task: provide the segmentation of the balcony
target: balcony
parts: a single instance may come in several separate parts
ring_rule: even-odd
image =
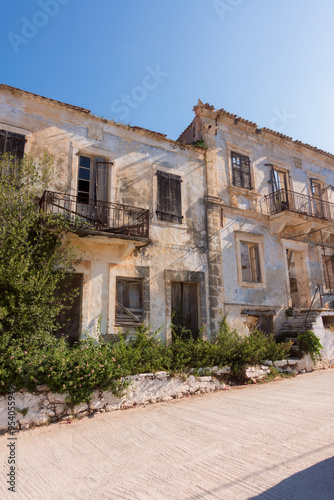
[[[116,203],[92,200],[93,199],[82,199],[77,196],[48,191],[45,190],[40,200],[40,209],[44,212],[64,217],[69,222],[69,226],[80,233],[95,234],[93,232],[106,233],[128,237],[149,239],[149,210]]]
[[[271,220],[271,228],[273,233],[281,233],[286,226],[300,226],[303,224],[310,229],[321,229],[334,222],[334,204],[324,200],[285,189],[281,189],[264,197],[264,201],[266,206],[266,211]]]
[[[286,211],[293,212],[310,217],[321,219],[328,221],[334,221],[334,204],[321,199],[308,196],[303,194],[288,190],[283,189],[265,196],[267,206],[268,214],[271,215]]]

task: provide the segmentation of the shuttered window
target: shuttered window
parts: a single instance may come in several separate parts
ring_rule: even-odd
[[[4,130],[0,130],[0,154],[9,153],[16,157],[19,160],[23,159],[24,153],[24,148],[26,140],[24,135],[18,134]]]
[[[232,167],[232,181],[234,186],[243,188],[251,190],[252,188],[251,178],[250,161],[249,157],[233,152],[231,153]]]
[[[333,292],[334,288],[334,262],[332,256],[324,256],[322,257],[324,273],[325,281],[325,287]]]
[[[115,316],[116,324],[123,325],[131,325],[135,324],[138,325],[142,323],[144,318],[143,301],[143,283],[142,279],[130,278],[116,278],[116,312]]]
[[[260,283],[262,282],[259,255],[259,245],[255,243],[240,242],[241,258],[242,282]]]
[[[158,200],[156,213],[159,220],[180,223],[182,223],[181,192],[181,177],[176,175],[175,175],[159,171],[157,172],[158,186],[158,194],[157,198]]]

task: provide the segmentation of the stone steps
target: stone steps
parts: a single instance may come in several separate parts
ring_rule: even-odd
[[[299,344],[297,340],[298,335],[303,333],[307,330],[314,330],[316,324],[319,317],[320,311],[314,311],[316,310],[308,311],[306,310],[302,311],[294,310],[291,316],[287,317],[286,321],[282,326],[279,332],[280,335],[284,335],[286,341],[292,340],[293,344],[291,348],[291,357],[301,357],[302,355]]]

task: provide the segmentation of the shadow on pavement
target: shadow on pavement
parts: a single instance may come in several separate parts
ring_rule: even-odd
[[[294,500],[334,500],[334,458],[330,458],[300,472],[295,474],[279,483],[275,486],[257,496],[252,497],[248,500],[281,500],[285,499]]]

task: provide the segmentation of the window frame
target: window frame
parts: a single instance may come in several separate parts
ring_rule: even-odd
[[[125,276],[116,276],[115,281],[115,297],[114,320],[114,325],[120,327],[135,326],[137,327],[143,323],[145,319],[144,298],[144,279],[142,278]],[[121,304],[118,300],[118,282],[129,283],[135,283],[139,285],[139,292],[140,308],[135,308],[128,306],[124,305],[124,297]],[[123,321],[124,315],[126,318],[126,311],[122,317],[117,313],[117,309],[122,309],[117,305],[120,304],[132,314],[138,317],[138,321],[128,315],[129,319],[125,318],[125,321]],[[140,313],[138,314],[139,309]]]
[[[257,234],[251,233],[239,232],[235,232],[236,250],[237,268],[238,282],[239,286],[247,288],[253,288],[262,289],[266,288],[265,260],[264,255],[264,235]],[[243,277],[241,257],[241,243],[245,243],[248,245],[257,245],[258,249],[258,254],[259,270],[261,281],[244,281]]]
[[[2,146],[0,149],[0,155],[2,155],[8,153],[12,154],[19,161],[23,159],[25,151],[25,147],[27,140],[25,135],[5,129],[0,128],[0,137],[2,137],[3,137],[3,141]],[[19,142],[23,143],[23,147],[22,152],[23,153],[18,156],[16,150],[16,153],[11,153],[13,152],[7,150],[8,145],[7,147],[8,141],[11,139],[16,140]],[[1,146],[2,139],[0,138],[0,144]]]
[[[155,173],[156,179],[156,204],[155,214],[156,218],[159,223],[166,223],[182,225],[183,223],[184,216],[182,215],[183,211],[182,202],[182,180],[181,176],[176,174],[159,169],[157,169]],[[168,198],[166,195],[166,199],[171,205],[171,201],[173,198],[178,198],[177,205],[178,203],[179,213],[177,213],[177,210],[171,210],[171,206],[167,207],[170,210],[158,210],[162,207],[160,185],[159,178],[168,179]],[[171,181],[176,181],[178,184],[178,190],[172,194]],[[162,218],[165,216],[167,218]]]
[[[97,152],[93,154],[89,152],[79,150],[77,153],[77,168],[76,191],[76,196],[80,197],[79,196],[79,181],[84,179],[80,179],[79,176],[80,168],[87,168],[80,165],[81,157],[86,158],[90,160],[90,178],[89,197],[88,199],[94,201],[110,201],[110,197],[112,174],[112,168],[115,163],[104,156],[99,156],[99,153]],[[97,164],[106,164],[106,173],[105,171],[106,179],[106,200],[99,200],[97,197],[97,191],[96,187],[97,179]]]
[[[322,278],[323,289],[325,293],[329,293],[330,291],[334,292],[334,262],[332,262],[332,269],[330,272],[329,280],[330,279],[331,288],[328,287],[328,277],[326,272],[324,260],[324,255],[326,258],[326,260],[332,260],[333,250],[330,248],[325,248],[325,256],[322,248],[318,248],[319,254],[319,261],[321,270]]]
[[[231,171],[232,177],[231,179],[233,187],[250,191],[254,191],[253,181],[252,174],[252,167],[251,156],[247,155],[242,152],[239,152],[231,149],[229,153],[230,155]],[[247,159],[249,171],[248,170],[249,182],[249,186],[245,187],[245,182],[244,173],[242,169],[242,159]],[[233,159],[234,157],[239,159],[240,163],[240,169],[238,170],[234,165]],[[240,186],[236,182],[235,174],[236,170],[240,176]]]

